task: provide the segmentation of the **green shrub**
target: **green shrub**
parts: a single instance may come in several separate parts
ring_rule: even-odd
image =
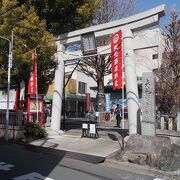
[[[31,122],[25,127],[25,136],[28,137],[32,137],[32,139],[36,139],[43,138],[47,136],[47,133],[44,128],[39,125],[39,123]]]

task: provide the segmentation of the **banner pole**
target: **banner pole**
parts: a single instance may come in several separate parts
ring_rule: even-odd
[[[35,68],[36,74],[36,101],[37,115],[37,122],[39,122],[39,117],[38,116],[39,112],[38,114],[39,109],[38,104],[38,87],[37,83],[38,85],[37,78],[37,59],[36,61],[37,58],[36,49],[34,50],[35,52],[34,51],[35,55],[35,66],[36,70]]]
[[[126,128],[125,127],[124,116],[124,85],[123,83],[122,92],[122,129]]]
[[[123,39],[122,41],[122,46],[121,44],[122,52],[122,105],[123,103],[122,110],[122,122],[123,120],[122,124],[123,134],[124,132],[125,127],[124,114],[124,78],[125,80],[124,75],[124,68],[123,53]],[[122,40],[123,38],[123,29],[122,31]],[[124,134],[123,135],[124,137]]]
[[[124,76],[124,67],[123,52],[123,39],[122,42],[122,47],[121,45],[122,51],[122,104],[123,102],[122,111],[122,122],[123,120],[122,125],[122,135],[123,133],[122,142],[122,150],[124,150],[124,135],[125,137],[124,132],[125,126],[124,111],[124,98],[125,100],[124,95],[124,84],[125,86],[124,79],[125,79]],[[122,32],[122,38],[123,36],[123,30]]]

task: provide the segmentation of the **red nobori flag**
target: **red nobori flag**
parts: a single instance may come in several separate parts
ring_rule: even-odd
[[[32,55],[32,59],[33,63],[31,68],[30,77],[28,83],[28,94],[36,94],[37,90],[36,83],[37,74],[36,69],[37,71],[36,65],[37,67],[36,60],[36,52],[37,51],[33,50]]]
[[[117,32],[113,34],[112,33],[111,40],[111,56],[112,72],[113,89],[114,90],[122,88],[123,84],[122,79],[122,32],[121,30]]]

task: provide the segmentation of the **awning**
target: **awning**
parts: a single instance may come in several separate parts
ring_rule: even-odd
[[[85,100],[86,98],[86,96],[85,95],[73,94],[66,94],[65,97],[66,99],[77,100]]]

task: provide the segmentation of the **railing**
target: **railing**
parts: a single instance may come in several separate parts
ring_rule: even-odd
[[[23,115],[22,111],[18,111],[16,112],[9,112],[9,125],[18,126],[22,126],[24,122],[23,119]],[[6,112],[4,111],[0,111],[0,124],[6,124]]]

